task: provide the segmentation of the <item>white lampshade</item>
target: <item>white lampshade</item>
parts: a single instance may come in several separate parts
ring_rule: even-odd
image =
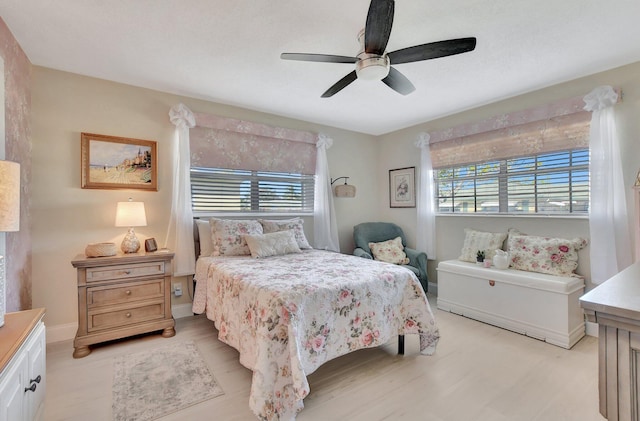
[[[0,161],[0,232],[10,232],[19,231],[20,219],[20,164],[9,161]]]
[[[20,164],[9,161],[0,161],[0,232],[10,232],[19,231],[20,221]],[[6,310],[6,278],[4,268],[4,261],[3,256],[0,256],[0,326],[4,326],[4,317]]]
[[[334,193],[336,197],[346,197],[351,198],[355,197],[356,193],[356,189],[355,186],[351,185],[345,183],[345,184],[335,186]]]
[[[145,226],[147,225],[145,209],[143,202],[134,202],[130,201],[128,202],[118,202],[117,205],[115,225],[117,227],[128,227]]]

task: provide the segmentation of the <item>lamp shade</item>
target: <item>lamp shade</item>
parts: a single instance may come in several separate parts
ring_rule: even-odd
[[[351,198],[355,197],[356,193],[356,189],[355,186],[351,185],[345,183],[345,184],[340,185],[336,185],[334,191],[336,197],[346,197]]]
[[[128,202],[118,202],[117,205],[115,225],[117,227],[128,227],[145,226],[147,225],[145,209],[143,202],[134,202],[130,201]]]
[[[0,232],[8,232],[19,231],[20,219],[20,164],[9,161],[0,161]]]

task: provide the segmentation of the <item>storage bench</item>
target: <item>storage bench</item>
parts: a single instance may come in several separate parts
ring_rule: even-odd
[[[584,279],[577,277],[564,277],[512,269],[501,270],[483,267],[472,263],[454,260],[440,262],[438,266],[438,288],[437,307],[441,309],[532,337],[565,348],[569,349],[585,335],[585,326],[583,314],[579,304],[579,298],[584,292]]]

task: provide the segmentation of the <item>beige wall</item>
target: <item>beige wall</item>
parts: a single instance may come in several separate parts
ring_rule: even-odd
[[[192,99],[34,66],[32,80],[33,160],[33,306],[47,307],[46,322],[54,337],[74,335],[77,321],[76,275],[70,261],[91,242],[123,240],[125,229],[113,227],[116,202],[131,198],[145,203],[148,225],[135,230],[141,238],[154,237],[162,246],[170,213],[172,177],[170,170],[170,147],[175,129],[167,117],[171,105],[182,102],[195,112],[205,112],[279,126],[324,133],[335,140],[328,152],[331,177],[348,176],[359,191],[355,199],[335,199],[341,249],[349,253],[352,248],[352,226],[361,221],[374,219],[377,215],[376,196],[377,149],[374,137],[199,100]],[[89,190],[80,188],[80,132],[88,132],[158,141],[159,181],[158,192],[127,190]],[[173,304],[189,302],[187,294]],[[64,330],[56,335],[55,327]],[[307,233],[312,241],[312,229]]]
[[[532,108],[554,101],[584,95],[599,85],[610,85],[623,89],[623,101],[616,106],[617,124],[621,145],[622,165],[628,191],[627,199],[630,223],[634,224],[634,205],[632,187],[640,165],[640,145],[638,141],[640,130],[640,62],[630,65],[575,80],[432,121],[386,135],[381,137],[380,156],[386,159],[381,160],[377,177],[383,193],[378,199],[381,219],[396,222],[406,230],[409,244],[415,244],[416,209],[390,209],[388,202],[388,169],[414,166],[418,169],[420,160],[418,150],[413,144],[419,133],[440,130],[510,112]],[[588,219],[520,218],[500,218],[464,216],[437,217],[436,225],[437,235],[437,261],[429,263],[430,282],[436,281],[435,267],[438,261],[455,258],[459,255],[466,227],[491,231],[505,231],[512,226],[530,234],[550,235],[566,237],[583,236],[589,238]],[[589,249],[580,252],[580,264],[578,272],[590,278]]]
[[[32,205],[33,231],[33,306],[47,306],[47,323],[50,328],[59,328],[68,339],[74,335],[77,318],[76,276],[70,262],[89,242],[104,241],[120,242],[124,233],[122,229],[113,227],[115,203],[130,196],[145,202],[149,225],[137,230],[141,237],[153,237],[163,242],[170,211],[171,172],[165,170],[170,164],[169,147],[174,131],[167,114],[170,106],[182,101],[194,111],[205,112],[279,126],[325,133],[335,141],[328,153],[331,177],[349,176],[349,182],[357,187],[357,197],[336,199],[341,251],[350,253],[353,247],[352,227],[359,222],[381,220],[394,221],[405,229],[410,245],[415,245],[415,209],[393,209],[389,208],[388,169],[419,165],[419,154],[413,143],[418,133],[445,128],[586,93],[596,86],[607,83],[623,89],[624,101],[616,107],[622,144],[623,168],[627,185],[631,186],[640,165],[640,156],[635,136],[640,130],[640,83],[640,63],[548,88],[406,129],[379,138],[200,100],[196,100],[38,67],[34,67],[32,81],[33,182]],[[158,141],[160,171],[159,192],[88,190],[80,189],[80,135],[83,131]],[[465,226],[495,232],[514,227],[531,234],[566,236],[588,236],[588,225],[585,219],[448,217],[437,218],[438,260],[454,258],[459,254]],[[580,273],[589,276],[588,250],[581,253]],[[431,282],[435,282],[435,262],[430,262]],[[629,211],[633,214],[633,201],[629,195]],[[187,295],[173,304],[189,302]]]

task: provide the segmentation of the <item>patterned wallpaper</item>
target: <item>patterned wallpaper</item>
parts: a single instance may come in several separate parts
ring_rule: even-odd
[[[21,199],[20,232],[6,233],[6,252],[5,261],[6,265],[7,293],[6,308],[8,312],[30,309],[32,304],[31,259],[31,205],[31,93],[31,63],[5,23],[0,16],[0,55],[4,61],[5,75],[5,159],[21,163]]]

